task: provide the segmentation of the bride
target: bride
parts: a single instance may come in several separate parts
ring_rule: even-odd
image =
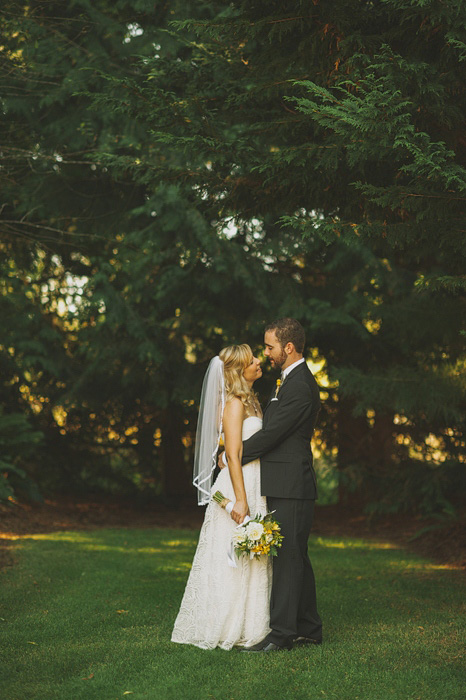
[[[252,646],[265,638],[269,631],[269,605],[272,569],[269,556],[251,560],[244,556],[238,557],[236,569],[229,565],[228,554],[236,527],[249,512],[253,517],[258,513],[265,514],[267,510],[266,498],[260,495],[260,464],[259,459],[241,467],[242,443],[262,427],[261,408],[252,387],[255,380],[262,376],[259,360],[254,357],[249,344],[227,346],[211,361],[204,379],[196,438],[193,484],[198,488],[198,505],[208,504],[191,570],[171,638],[173,642],[195,645],[204,649],[220,648],[229,650],[234,646]],[[216,464],[216,457],[222,428],[229,469],[222,469],[212,486],[212,477]],[[218,490],[235,504],[231,516],[210,498]]]

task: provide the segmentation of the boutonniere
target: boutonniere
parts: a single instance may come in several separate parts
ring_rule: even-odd
[[[277,379],[276,382],[275,398],[277,398],[278,393],[280,389],[282,383],[281,379]]]

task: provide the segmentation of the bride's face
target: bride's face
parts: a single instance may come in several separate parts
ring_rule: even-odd
[[[260,362],[257,357],[253,357],[250,364],[243,370],[243,376],[246,381],[252,384],[254,381],[262,376],[262,372]]]

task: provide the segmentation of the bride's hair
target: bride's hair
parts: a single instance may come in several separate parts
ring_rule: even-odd
[[[220,351],[219,356],[224,364],[224,373],[226,396],[227,401],[235,397],[239,398],[242,402],[246,410],[257,405],[257,400],[256,395],[252,390],[243,375],[244,370],[251,362],[253,358],[252,350],[248,344],[227,346]]]

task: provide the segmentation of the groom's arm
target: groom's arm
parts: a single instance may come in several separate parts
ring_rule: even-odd
[[[243,442],[242,465],[246,464],[264,455],[279,445],[301,425],[311,415],[313,398],[310,387],[306,384],[301,382],[283,388],[276,407],[271,417],[267,423],[267,427],[260,430]]]

